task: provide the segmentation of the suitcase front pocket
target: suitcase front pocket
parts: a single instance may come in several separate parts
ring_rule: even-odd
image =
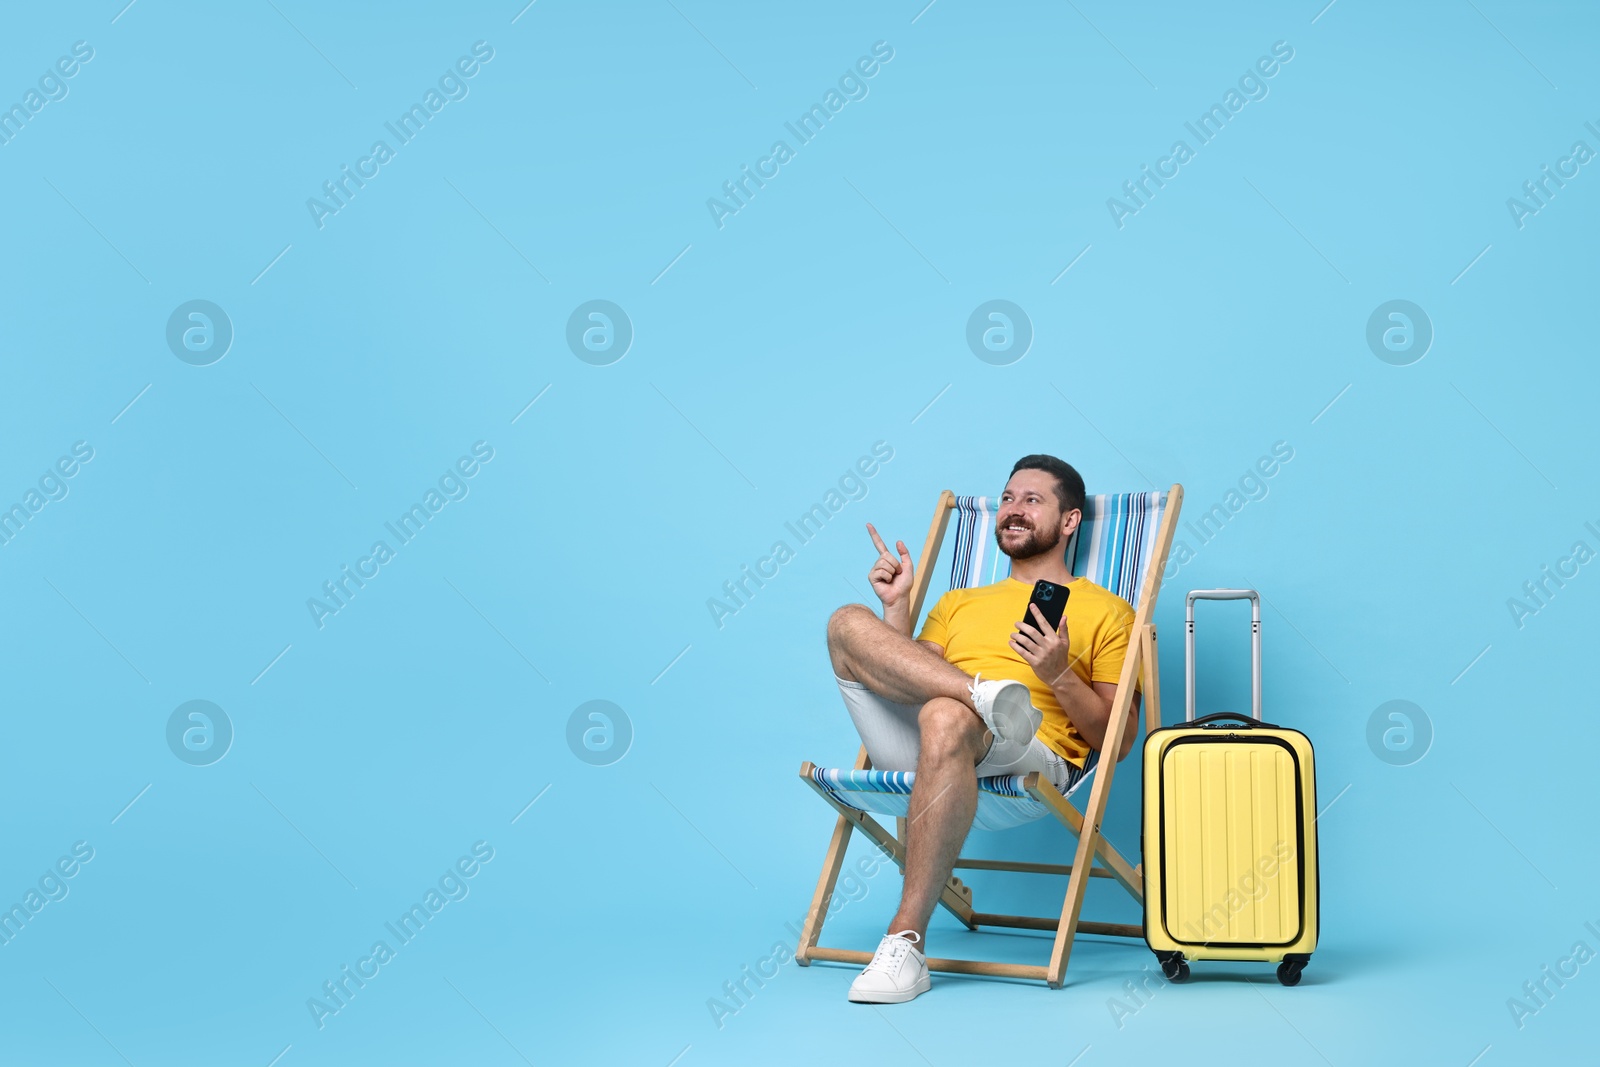
[[[1304,930],[1302,806],[1298,757],[1289,746],[1277,738],[1225,736],[1176,739],[1162,756],[1160,818],[1162,922],[1170,939],[1183,945],[1260,948],[1293,944]]]

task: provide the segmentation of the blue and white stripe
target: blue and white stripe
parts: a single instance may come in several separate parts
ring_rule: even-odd
[[[1092,495],[1086,502],[1084,518],[1063,549],[1071,574],[1085,577],[1137,606],[1167,501],[1167,492]],[[960,496],[956,498],[956,527],[950,579],[951,589],[971,588],[998,582],[1010,574],[1010,560],[998,548],[993,538],[999,498],[980,496]]]

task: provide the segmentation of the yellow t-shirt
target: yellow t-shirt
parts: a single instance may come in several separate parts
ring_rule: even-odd
[[[985,679],[1019,680],[1029,687],[1033,705],[1044,714],[1037,736],[1054,751],[1081,767],[1092,749],[1064,712],[1051,689],[1008,643],[1016,622],[1023,620],[1033,585],[1010,577],[991,585],[949,591],[940,598],[926,619],[918,639],[944,647],[946,660],[968,674],[982,674]],[[1070,597],[1063,616],[1068,630],[1071,669],[1084,682],[1119,682],[1135,615],[1127,601],[1080,576],[1069,583]]]

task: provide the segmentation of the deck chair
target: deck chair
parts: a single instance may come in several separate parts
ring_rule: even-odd
[[[974,909],[971,889],[953,875],[942,890],[940,903],[971,931],[985,926],[1055,931],[1055,941],[1047,966],[928,957],[929,969],[949,973],[1043,980],[1056,989],[1062,985],[1073,942],[1078,932],[1143,939],[1140,925],[1088,921],[1079,918],[1090,876],[1114,879],[1141,905],[1144,891],[1141,866],[1130,863],[1100,835],[1117,761],[1106,758],[1087,777],[1090,798],[1082,812],[1037,772],[980,779],[975,828],[994,830],[1012,827],[1049,815],[1056,817],[1078,840],[1072,864],[959,858],[955,868],[1069,876],[1068,888],[1059,918],[982,913]],[[1153,613],[1182,501],[1182,486],[1174,484],[1168,491],[1094,496],[1087,501],[1082,522],[1064,549],[1071,572],[1110,589],[1137,608],[1104,749],[1118,752],[1125,730],[1137,730],[1131,715],[1135,679],[1140,679],[1147,730],[1159,727],[1159,676]],[[852,832],[860,829],[904,872],[905,817],[915,772],[873,771],[863,745],[852,769],[830,769],[803,762],[799,777],[839,814],[795,954],[802,966],[818,960],[866,965],[872,952],[819,946],[819,939]],[[911,600],[912,618],[918,621],[950,520],[958,518],[951,567],[951,588],[965,588],[997,581],[1009,574],[1009,562],[992,540],[998,502],[995,498],[957,496],[946,490],[940,497],[918,565]],[[897,816],[893,835],[872,815]]]

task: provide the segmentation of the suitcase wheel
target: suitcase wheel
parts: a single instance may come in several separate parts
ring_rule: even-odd
[[[1164,976],[1171,982],[1181,982],[1189,978],[1189,968],[1181,952],[1158,952],[1157,956]]]
[[[1297,985],[1310,956],[1292,955],[1284,958],[1277,968],[1277,978],[1282,985],[1289,987]]]

